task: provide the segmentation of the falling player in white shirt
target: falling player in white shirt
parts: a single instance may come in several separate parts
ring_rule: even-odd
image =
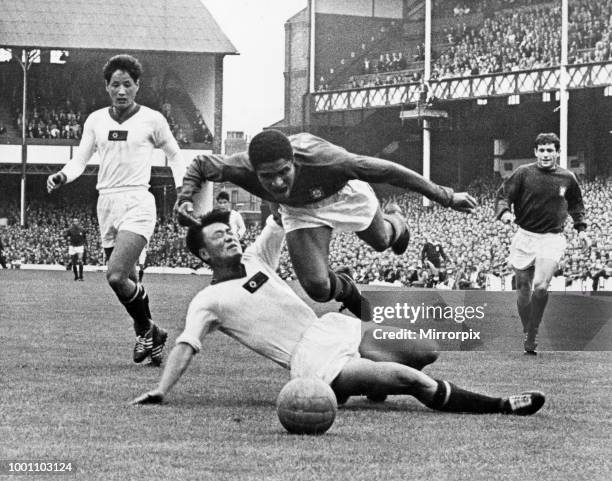
[[[171,132],[168,123],[161,113],[136,103],[135,98],[139,88],[142,66],[136,58],[128,55],[116,55],[107,62],[103,70],[106,88],[111,100],[111,106],[93,112],[86,120],[79,148],[75,156],[58,172],[47,179],[47,189],[49,193],[78,178],[95,152],[100,156],[100,162],[97,186],[99,193],[97,211],[103,247],[107,258],[107,281],[132,318],[137,339],[133,354],[134,362],[140,363],[150,356],[152,364],[161,365],[167,332],[152,322],[148,297],[142,285],[137,282],[135,266],[141,252],[148,242],[154,230],[156,219],[155,199],[148,190],[151,173],[152,157],[155,148],[161,148],[165,154],[172,171],[176,187],[181,187],[185,170],[185,164],[178,145]]]
[[[372,328],[362,330],[362,326],[369,326],[355,318],[338,313],[329,313],[319,318],[311,308],[276,274],[284,232],[278,221],[269,218],[259,238],[244,253],[229,224],[229,213],[215,210],[200,219],[200,226],[190,226],[187,236],[187,248],[213,269],[212,284],[198,293],[189,306],[184,331],[177,339],[157,388],[134,399],[132,404],[156,404],[161,402],[185,371],[194,355],[202,349],[201,339],[210,332],[218,330],[232,337],[252,350],[290,370],[291,377],[317,377],[330,384],[341,404],[352,395],[373,395],[383,399],[388,394],[411,394],[428,407],[441,411],[530,415],[539,410],[544,403],[544,395],[538,392],[530,392],[505,398],[487,396],[462,389],[451,383],[433,379],[419,370],[437,358],[437,353],[427,349],[421,341],[400,341],[387,351],[372,335]],[[377,325],[375,329],[401,330],[397,327]]]

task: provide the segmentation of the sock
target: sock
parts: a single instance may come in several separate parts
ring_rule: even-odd
[[[137,335],[142,336],[149,330],[152,324],[151,317],[148,305],[148,297],[142,285],[137,284],[135,293],[127,300],[121,300],[127,311],[134,321],[134,329]]]
[[[405,222],[398,215],[394,214],[384,214],[383,216],[385,221],[390,223],[392,227],[393,231],[392,238],[391,236],[389,247],[393,245],[397,240],[399,236],[403,231],[405,227]]]
[[[517,307],[519,315],[523,328],[523,332],[526,333],[529,329],[531,309],[531,302],[527,304],[522,306],[517,302]]]
[[[336,274],[337,273],[331,270],[328,270],[330,282],[330,296],[328,301],[332,299],[341,302],[349,298],[353,295],[354,291],[353,284],[345,276]]]
[[[79,277],[82,278],[83,278],[83,263],[81,262],[79,262],[78,271],[79,269]]]
[[[438,386],[433,398],[430,402],[426,404],[429,408],[436,410],[450,412],[454,412],[477,413],[481,414],[488,413],[501,413],[506,409],[505,402],[502,398],[496,398],[472,392],[458,387],[450,382],[437,380]]]
[[[73,262],[72,264],[72,268],[75,278],[79,277],[78,276],[77,268],[77,264]]]
[[[146,311],[147,318],[151,320],[152,318],[149,305],[149,298],[147,293],[142,284],[139,284],[142,289],[143,293],[143,299]]]
[[[548,301],[549,293],[545,291],[545,292],[540,295],[532,295],[531,304],[530,302],[531,310],[529,331],[533,331],[537,332],[540,324],[542,320],[543,314]]]

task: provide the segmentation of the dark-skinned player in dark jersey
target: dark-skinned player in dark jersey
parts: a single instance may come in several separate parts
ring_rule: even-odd
[[[514,269],[518,294],[517,301],[518,313],[523,326],[525,354],[536,355],[537,334],[548,299],[548,288],[564,252],[567,243],[562,231],[569,213],[585,250],[590,246],[590,240],[586,234],[585,209],[579,184],[574,174],[558,165],[560,141],[555,133],[541,133],[536,137],[534,152],[536,162],[521,166],[503,183],[497,194],[496,217],[504,223],[514,222],[520,227],[512,240],[509,261]]]
[[[407,222],[399,206],[391,203],[383,212],[369,183],[384,183],[420,193],[446,207],[469,213],[477,206],[476,200],[467,193],[455,193],[451,188],[439,186],[410,169],[386,160],[350,153],[343,148],[305,132],[288,137],[276,130],[266,130],[255,136],[250,143],[248,151],[230,156],[202,155],[196,157],[188,168],[177,203],[179,221],[184,224],[195,223],[193,201],[195,194],[199,192],[204,181],[232,182],[264,200],[279,204],[290,257],[299,282],[309,296],[317,302],[340,301],[352,313],[363,320],[369,320],[370,314],[366,300],[362,297],[347,267],[332,271],[328,265],[329,246],[333,229],[356,232],[359,238],[379,252],[391,248],[395,254],[405,253],[410,237]]]

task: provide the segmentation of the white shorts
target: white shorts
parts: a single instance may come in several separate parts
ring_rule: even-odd
[[[302,377],[317,377],[329,384],[336,378],[349,360],[360,357],[359,350],[362,335],[361,328],[361,320],[338,313],[326,313],[308,328],[297,345],[291,359],[291,378]]]
[[[147,247],[145,246],[141,252],[141,253],[138,259],[138,264],[140,265],[144,265],[146,261],[147,251]]]
[[[156,222],[156,209],[154,196],[150,192],[142,189],[107,193],[100,193],[97,205],[97,212],[103,248],[109,248],[114,246],[117,233],[122,230],[135,233],[145,238],[148,242],[153,233]]]
[[[70,245],[68,248],[68,252],[69,256],[78,255],[76,254],[83,255],[84,251],[84,246],[74,246]]]
[[[535,258],[540,258],[552,260],[558,262],[562,259],[566,246],[566,239],[562,233],[550,233],[542,234],[530,232],[523,229],[519,228],[512,240],[508,261],[516,270],[523,270],[535,265]]]
[[[355,232],[363,231],[369,227],[379,206],[378,200],[372,188],[368,183],[357,180],[350,180],[339,192],[321,201],[308,204],[303,207],[296,207],[285,205],[280,205],[280,211],[285,232],[290,232],[297,229],[327,226],[340,231]]]

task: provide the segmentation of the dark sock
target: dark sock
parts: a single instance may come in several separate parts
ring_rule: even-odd
[[[150,329],[152,323],[151,321],[151,317],[148,305],[148,297],[142,285],[138,284],[135,293],[127,300],[121,300],[127,311],[134,321],[134,329],[137,335],[142,336]]]
[[[149,304],[149,298],[147,293],[142,284],[140,284],[140,288],[142,288],[143,294],[143,298],[148,319],[152,319],[152,315],[151,314]]]
[[[404,222],[400,217],[394,214],[384,214],[384,220],[390,223],[393,229],[393,233],[391,237],[389,246],[388,247],[393,245],[397,240],[400,234],[403,232]]]
[[[454,412],[477,413],[481,414],[488,413],[500,413],[505,411],[505,401],[501,398],[496,398],[472,392],[458,387],[450,382],[437,380],[438,387],[431,402],[427,403],[428,407],[439,411]]]
[[[345,277],[337,274],[330,269],[328,272],[330,281],[330,299],[328,300],[334,299],[340,302],[345,300],[354,295],[355,290],[352,283]]]
[[[72,263],[72,268],[75,278],[79,277],[78,276],[77,267],[76,263]]]
[[[81,262],[78,267],[79,272],[79,276],[82,280],[83,276],[83,263]]]

